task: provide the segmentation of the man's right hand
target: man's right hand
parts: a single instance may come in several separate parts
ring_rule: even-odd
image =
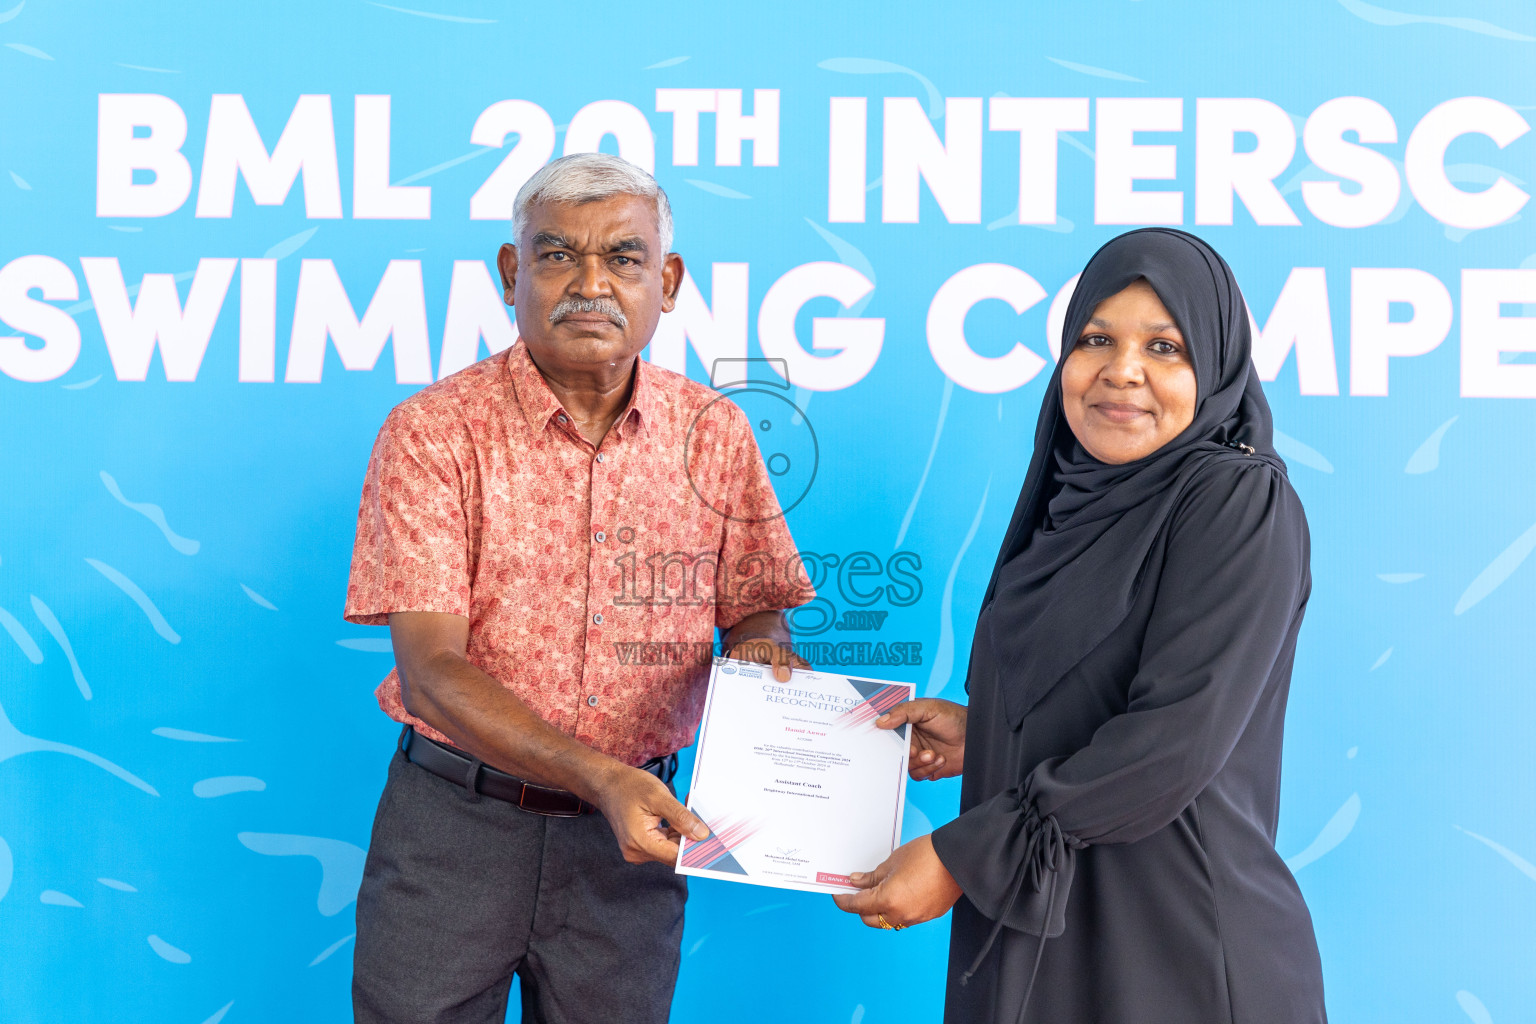
[[[612,771],[597,794],[596,804],[612,828],[624,859],[630,863],[659,862],[674,865],[679,851],[678,838],[685,835],[698,842],[709,836],[708,827],[682,804],[656,776],[636,768],[620,766]],[[663,820],[671,827],[663,829]]]

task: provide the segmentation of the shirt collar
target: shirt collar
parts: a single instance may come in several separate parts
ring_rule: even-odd
[[[658,388],[654,379],[654,368],[642,357],[637,358],[634,387],[629,405],[616,422],[622,433],[628,432],[632,423],[635,430],[644,430],[656,423],[657,411],[656,407]]]
[[[526,344],[519,339],[509,351],[506,365],[520,406],[529,425],[536,431],[543,431],[552,419],[562,412],[563,408],[529,354]],[[615,422],[621,436],[630,431],[632,423],[638,430],[655,421],[658,397],[653,368],[642,358],[637,360],[634,385],[630,401]]]

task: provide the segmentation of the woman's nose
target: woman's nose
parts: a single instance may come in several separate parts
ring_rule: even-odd
[[[1115,346],[1101,372],[1101,376],[1107,381],[1118,386],[1128,386],[1141,383],[1144,379],[1144,369],[1139,348],[1133,345],[1121,344]]]

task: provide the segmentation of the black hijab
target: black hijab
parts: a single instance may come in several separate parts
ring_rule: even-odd
[[[1041,406],[1032,458],[984,600],[991,608],[989,635],[975,641],[992,643],[1009,722],[1014,727],[1062,678],[1125,619],[1136,596],[1145,563],[1187,483],[1215,460],[1263,459],[1283,474],[1286,468],[1272,447],[1272,418],[1251,360],[1251,335],[1247,309],[1230,268],[1212,248],[1195,236],[1172,229],[1150,228],[1122,234],[1106,244],[1088,261],[1066,312],[1060,357]],[[1144,277],[1182,331],[1198,383],[1192,424],[1153,454],[1127,464],[1109,465],[1092,458],[1076,440],[1063,414],[1061,370],[1098,303]]]

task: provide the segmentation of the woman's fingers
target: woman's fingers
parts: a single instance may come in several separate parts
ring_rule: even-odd
[[[872,872],[853,876],[853,883],[861,887],[858,892],[834,895],[835,904],[842,910],[859,915],[865,923],[875,927],[902,928],[942,916],[963,893],[933,851],[931,837],[924,835],[900,847],[888,859]],[[870,879],[879,884],[867,886]]]
[[[842,893],[833,895],[833,901],[838,907],[846,912],[863,915],[868,914],[872,915],[878,912],[877,904],[879,900],[876,890],[872,888],[867,888],[855,893]]]
[[[867,890],[856,894],[834,895],[833,899],[841,909],[858,915],[862,923],[869,927],[884,930],[889,930],[905,927],[905,922],[896,918],[893,911],[882,909],[873,891]]]
[[[866,889],[860,892],[849,894],[835,894],[833,898],[838,907],[844,911],[857,914],[862,922],[872,928],[882,929],[904,927],[905,921],[896,919],[893,911],[883,905],[883,899],[876,889]]]
[[[852,883],[862,889],[869,889],[883,881],[892,872],[889,859],[869,872],[854,872],[849,876]]]
[[[935,754],[931,760],[921,764],[909,764],[909,776],[916,781],[924,781],[940,777],[947,762],[943,756]]]
[[[917,730],[923,730],[926,725],[931,731],[934,727],[928,723],[937,723],[942,726],[942,720],[955,706],[946,701],[932,698],[917,698],[897,705],[876,720],[877,727],[887,729],[896,728],[903,724],[909,723]],[[940,734],[946,730],[940,727]]]

